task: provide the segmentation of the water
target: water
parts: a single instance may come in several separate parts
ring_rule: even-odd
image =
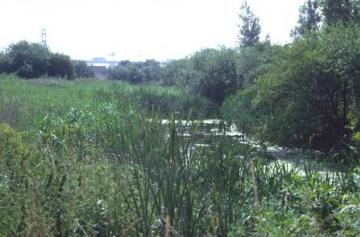
[[[275,145],[272,145],[268,143],[263,144],[247,136],[238,129],[235,124],[230,124],[218,119],[209,119],[205,120],[195,120],[191,121],[185,120],[175,120],[175,123],[178,129],[182,131],[178,133],[185,137],[197,136],[196,142],[193,146],[193,148],[211,148],[211,140],[217,137],[225,137],[240,145],[249,145],[254,148],[259,149],[264,149],[266,153],[272,157],[269,161],[268,167],[282,166],[289,170],[293,170],[297,171],[299,175],[305,175],[305,171],[310,169],[321,175],[327,175],[332,176],[336,173],[342,172],[335,166],[329,163],[318,161],[322,154],[315,151],[296,149],[292,149]],[[170,120],[161,120],[161,124],[165,125],[169,125],[173,122]],[[195,127],[199,130],[195,135],[191,132]]]

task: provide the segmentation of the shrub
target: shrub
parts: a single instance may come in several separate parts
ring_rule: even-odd
[[[47,75],[54,77],[60,77],[70,79],[74,79],[74,70],[71,62],[70,57],[65,55],[56,53],[54,54],[50,52],[48,48],[40,44],[34,43],[30,43],[26,41],[20,41],[20,42],[10,45],[8,49],[4,52],[0,54],[0,73],[14,73],[21,77],[26,78],[37,78],[42,76]]]
[[[95,73],[92,67],[87,66],[86,62],[84,61],[79,60],[76,60],[72,61],[73,66],[75,71],[76,77],[83,78],[93,78],[95,77]]]
[[[66,78],[70,80],[74,79],[74,69],[69,56],[67,56],[62,54],[54,53],[56,54],[51,54],[49,61],[49,65],[47,71],[48,75],[53,77],[57,77]]]
[[[11,64],[8,73],[15,73],[22,77],[27,78],[36,78],[46,74],[48,67],[48,61],[50,57],[50,53],[47,48],[39,44],[33,43],[29,43],[26,41],[21,41],[10,46],[7,51],[7,54],[10,59]]]

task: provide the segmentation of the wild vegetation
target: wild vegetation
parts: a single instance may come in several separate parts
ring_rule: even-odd
[[[70,57],[66,55],[57,53],[52,53],[45,45],[34,43],[30,43],[26,41],[20,41],[9,46],[5,51],[0,53],[0,73],[13,73],[19,76],[27,79],[32,78],[46,77],[65,78],[72,81],[75,77],[87,78],[94,77],[94,71],[89,67],[88,67],[84,61],[71,61]]]
[[[209,235],[232,236],[247,235],[262,236],[267,234],[273,236],[306,234],[311,235],[336,233],[342,235],[356,236],[359,231],[359,169],[321,174],[308,167],[303,171],[269,159],[265,151],[246,144],[242,145],[225,134],[226,124],[217,124],[212,127],[225,132],[217,136],[204,136],[208,125],[201,123],[193,123],[183,126],[175,121],[177,114],[166,115],[166,111],[158,111],[139,102],[147,99],[150,94],[163,93],[160,97],[169,102],[173,96],[177,97],[176,90],[156,88],[150,90],[119,83],[91,81],[67,81],[43,79],[22,81],[14,77],[2,76],[1,81],[1,120],[12,126],[4,124],[0,126],[1,153],[0,228],[2,236],[198,236]],[[172,118],[167,124],[161,119],[161,114]]]
[[[186,58],[160,63],[153,60],[142,62],[122,61],[108,72],[109,80],[83,79],[94,77],[93,71],[83,61],[71,61],[68,56],[52,53],[47,47],[23,41],[12,45],[0,55],[0,81],[0,236],[58,237],[73,236],[165,236],[359,236],[360,232],[360,80],[360,60],[359,2],[344,0],[308,0],[300,10],[299,24],[293,30],[293,42],[286,45],[273,45],[270,40],[260,41],[261,23],[246,3],[241,9],[239,47],[233,48],[204,49]]]

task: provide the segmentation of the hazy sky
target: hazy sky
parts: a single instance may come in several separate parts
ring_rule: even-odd
[[[142,60],[152,58],[160,60],[180,58],[189,55],[202,48],[215,47],[223,45],[229,47],[235,46],[237,40],[239,20],[238,13],[243,0],[0,0],[0,48],[5,48],[11,43],[21,40],[27,40],[33,42],[40,42],[42,28],[46,28],[48,44],[52,51],[67,54],[76,59],[90,59],[94,57],[107,57],[114,52],[116,59]],[[248,0],[254,12],[260,19],[263,35],[270,34],[272,42],[283,43],[289,41],[289,35],[297,20],[299,7],[305,0]]]

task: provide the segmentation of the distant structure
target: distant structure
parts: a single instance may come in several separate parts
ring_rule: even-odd
[[[110,68],[117,65],[118,63],[118,61],[110,61],[100,57],[96,57],[91,60],[87,61],[86,62],[88,66],[92,67],[95,73],[95,76],[103,80],[105,79],[109,68]]]
[[[41,42],[43,46],[47,47],[47,34],[45,28],[42,29],[41,38]]]

